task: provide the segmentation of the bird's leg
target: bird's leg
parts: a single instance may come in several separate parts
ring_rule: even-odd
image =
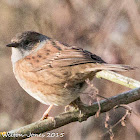
[[[80,97],[78,97],[78,98],[69,104],[71,106],[75,108],[75,109],[79,109],[79,104],[82,103]]]
[[[79,96],[78,98],[69,104],[69,111],[74,111],[75,110],[79,111],[78,121],[81,122],[87,119],[88,118],[84,116],[86,116],[85,111],[86,113],[85,105],[81,100]]]
[[[79,96],[78,98],[65,107],[65,111],[66,113],[68,109],[68,111],[74,111],[72,110],[79,109],[80,111],[80,106],[83,105],[84,105],[81,100]]]
[[[54,105],[50,105],[49,107],[44,113],[41,119],[42,120],[47,119],[48,118],[48,114],[52,108],[53,106]]]

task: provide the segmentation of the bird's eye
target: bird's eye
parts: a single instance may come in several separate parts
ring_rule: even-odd
[[[23,43],[26,45],[29,45],[30,42],[27,40]]]

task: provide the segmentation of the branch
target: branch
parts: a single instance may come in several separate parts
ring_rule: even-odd
[[[87,120],[89,117],[95,115],[98,110],[98,104],[97,102],[90,106],[85,105],[80,102],[80,104],[78,104],[80,110],[76,109],[74,111],[70,111],[65,113],[63,113],[55,117],[53,118],[55,119],[49,118],[47,119],[42,121],[38,121],[29,125],[22,127],[18,129],[7,132],[0,133],[0,140],[19,140],[23,139],[28,138],[32,135],[29,134],[39,134],[38,136],[42,133],[55,129],[70,123],[73,122],[79,121],[80,122]],[[103,78],[128,87],[131,88],[137,88],[112,97],[106,100],[104,100],[100,101],[101,109],[100,113],[106,112],[112,109],[114,106],[122,104],[128,104],[140,99],[140,82],[139,82],[135,80],[121,75],[110,71],[101,71],[96,74],[97,79],[98,78]],[[6,136],[7,134],[7,137],[3,137],[5,133],[5,135]]]
[[[129,78],[117,73],[110,71],[106,71],[105,70],[98,72],[96,75],[97,78],[103,78],[119,84],[130,88],[133,89],[139,87],[140,87],[140,82],[133,79]]]
[[[73,122],[79,121],[80,122],[87,120],[89,117],[95,115],[98,110],[98,103],[94,103],[92,106],[88,106],[84,105],[81,103],[79,106],[79,107],[81,111],[77,110],[71,111],[73,112],[68,112],[61,114],[57,116],[52,119],[50,118],[42,121],[38,121],[29,125],[22,127],[18,129],[7,132],[8,135],[9,133],[9,136],[12,136],[12,134],[16,134],[19,136],[18,138],[12,137],[12,140],[19,140],[27,138],[29,138],[30,134],[30,133],[39,134],[55,129],[70,123]],[[124,104],[128,104],[135,101],[140,99],[140,88],[136,88],[136,89],[131,90],[112,97],[106,100],[104,100],[100,101],[101,109],[101,113],[106,112],[110,110],[117,105]],[[2,138],[2,133],[0,139],[1,140],[8,140],[11,138],[3,137]]]

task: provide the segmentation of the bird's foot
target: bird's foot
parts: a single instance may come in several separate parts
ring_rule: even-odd
[[[49,117],[48,113],[49,113],[53,106],[54,105],[50,105],[49,107],[44,113],[41,119],[42,120],[50,118],[54,118],[53,117]]]

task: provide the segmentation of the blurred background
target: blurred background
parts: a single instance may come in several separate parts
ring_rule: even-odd
[[[140,67],[140,1],[138,0],[35,0],[0,0],[0,74],[0,131],[6,131],[26,125],[39,120],[48,106],[43,105],[30,96],[20,87],[15,78],[12,71],[12,67],[10,59],[11,54],[11,50],[5,47],[6,44],[10,43],[11,38],[17,33],[29,30],[33,30],[41,33],[67,44],[77,46],[88,50],[102,57],[107,63],[121,63],[130,65]],[[108,130],[104,127],[105,117],[105,112],[98,117],[100,118],[91,117],[86,121],[81,123],[77,122],[72,123],[50,132],[66,133],[63,138],[53,138],[51,139],[72,140],[109,140],[109,135],[101,136]],[[119,125],[113,129],[115,140],[140,140],[140,118],[133,114],[127,119],[125,127]],[[115,95],[130,89],[124,87],[102,79],[95,79],[93,81],[94,85],[99,89],[99,94],[108,97]],[[115,111],[109,111],[110,119],[109,123],[112,125],[118,121],[125,112],[122,108]],[[139,69],[138,70],[122,73],[122,74],[140,81]],[[64,107],[56,107],[50,112],[50,116],[54,116],[64,111]],[[140,100],[131,104],[130,105],[136,113],[140,113]],[[45,138],[31,138],[31,140],[45,140]],[[88,99],[88,95],[84,95]]]

